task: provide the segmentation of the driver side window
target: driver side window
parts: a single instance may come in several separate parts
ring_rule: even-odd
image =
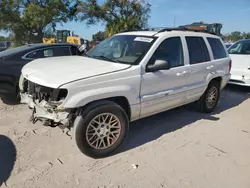
[[[158,59],[169,61],[168,62],[171,68],[182,66],[184,65],[183,50],[181,39],[180,37],[172,37],[163,41],[156,50],[151,59],[151,62],[153,62]]]

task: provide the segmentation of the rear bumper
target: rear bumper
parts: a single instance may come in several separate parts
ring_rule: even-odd
[[[231,74],[229,73],[225,75],[222,77],[221,85],[221,89],[222,89],[228,84],[231,77]]]
[[[228,84],[237,85],[250,87],[250,80],[246,81],[238,80],[230,80],[228,83]]]
[[[228,83],[230,84],[244,86],[248,86],[249,88],[250,84],[250,78],[247,74],[247,76],[237,75],[232,75],[232,76]]]

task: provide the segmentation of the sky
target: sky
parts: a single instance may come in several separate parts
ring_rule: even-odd
[[[149,21],[149,27],[169,27],[176,26],[188,24],[195,22],[204,21],[205,23],[209,23],[218,22],[223,24],[222,33],[228,33],[233,31],[250,32],[250,0],[185,0],[146,0],[152,5],[151,10]],[[72,31],[76,34],[84,38],[88,39],[92,39],[92,35],[99,31],[103,31],[105,27],[105,23],[100,23],[96,25],[90,26],[86,26],[85,22],[69,22],[62,26],[58,24],[57,29],[68,29]],[[0,35],[4,33],[0,33]]]

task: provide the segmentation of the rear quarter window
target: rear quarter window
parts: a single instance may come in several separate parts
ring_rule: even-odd
[[[211,47],[214,58],[215,59],[220,59],[228,57],[228,55],[220,39],[214,38],[207,38],[208,41]]]

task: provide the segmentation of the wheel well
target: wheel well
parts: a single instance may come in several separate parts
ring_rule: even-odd
[[[85,112],[85,113],[89,110],[89,106],[90,107],[94,105],[94,106],[100,104],[100,102],[105,101],[111,101],[117,104],[122,107],[124,111],[125,111],[127,115],[129,120],[131,119],[131,111],[129,103],[126,97],[122,96],[117,96],[119,97],[114,97],[101,99],[99,100],[93,101],[87,104],[83,107],[76,111],[76,114],[81,114],[79,113]]]
[[[222,77],[215,77],[217,78],[214,78],[209,82],[213,81],[217,81],[221,86]]]
[[[119,97],[115,97],[107,99],[110,100],[116,103],[122,107],[126,113],[130,121],[131,115],[131,111],[129,103],[126,97],[121,96]]]

